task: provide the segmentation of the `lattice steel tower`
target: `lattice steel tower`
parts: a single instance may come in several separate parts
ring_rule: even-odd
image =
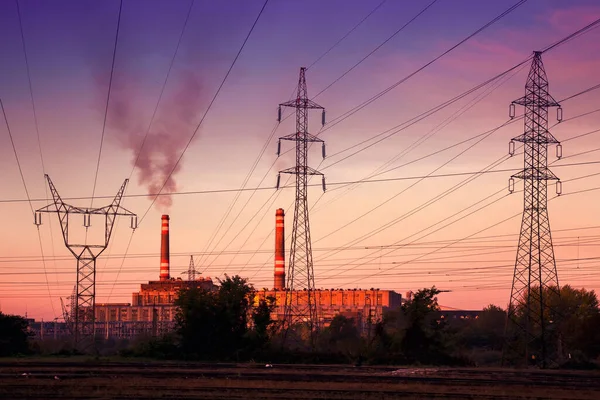
[[[562,110],[559,105],[548,92],[549,85],[542,61],[540,52],[535,52],[525,88],[525,96],[512,102],[510,106],[510,117],[514,117],[516,103],[525,107],[524,121],[525,133],[512,139],[509,147],[511,156],[515,151],[515,142],[522,142],[524,150],[524,169],[510,178],[509,190],[514,192],[514,178],[522,179],[524,183],[524,208],[506,325],[506,341],[503,360],[511,356],[524,357],[527,364],[533,361],[538,365],[546,368],[548,360],[555,356],[550,354],[551,343],[556,334],[554,317],[548,297],[559,296],[559,285],[553,248],[547,206],[547,182],[554,179],[557,183],[557,193],[560,194],[560,180],[548,169],[548,144],[557,144],[557,157],[561,156],[562,149],[559,142],[548,130],[548,107],[558,107],[558,120],[562,120]]]
[[[296,191],[294,215],[287,278],[287,292],[284,309],[283,328],[286,332],[294,324],[306,324],[310,332],[311,342],[314,338],[314,333],[319,327],[319,319],[317,311],[317,300],[315,296],[315,286],[307,196],[308,175],[322,175],[323,190],[325,190],[325,179],[323,174],[308,166],[308,144],[313,141],[322,143],[323,158],[325,155],[325,145],[323,141],[308,132],[308,113],[310,109],[322,109],[322,124],[325,125],[325,109],[308,98],[305,74],[307,68],[301,67],[296,99],[280,104],[278,111],[278,121],[281,122],[281,107],[291,107],[296,109],[296,132],[286,136],[279,138],[277,153],[279,156],[281,147],[281,140],[296,141],[296,166],[278,172],[296,175]],[[292,291],[296,291],[297,298],[292,298]],[[280,175],[277,177],[277,188],[279,188]]]
[[[96,285],[96,259],[108,246],[115,221],[117,216],[131,216],[131,229],[137,229],[137,216],[120,205],[128,180],[125,180],[111,204],[107,206],[92,209],[75,207],[64,202],[52,182],[49,176],[45,174],[54,202],[37,210],[35,214],[35,224],[39,226],[42,222],[40,213],[56,213],[59,219],[65,245],[77,260],[77,281],[75,293],[72,298],[70,316],[76,347],[80,350],[85,350],[92,346],[95,335],[95,307]],[[91,225],[91,215],[104,215],[105,223],[105,230],[104,239],[101,243],[93,244],[82,244],[73,241],[69,234],[69,224],[74,214],[83,215],[83,224],[87,230]]]

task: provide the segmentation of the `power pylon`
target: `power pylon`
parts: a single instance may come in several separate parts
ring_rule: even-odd
[[[296,99],[280,104],[278,110],[278,121],[281,122],[281,115],[282,107],[291,107],[296,109],[296,131],[289,135],[279,138],[277,153],[279,156],[281,147],[281,140],[296,141],[296,166],[278,172],[296,175],[296,190],[294,216],[287,276],[287,290],[284,308],[283,328],[285,337],[291,326],[298,324],[303,324],[307,326],[312,344],[319,327],[319,322],[314,275],[307,195],[308,175],[322,175],[323,190],[325,191],[325,178],[322,173],[308,166],[308,144],[314,142],[322,143],[322,153],[325,158],[325,146],[324,141],[308,132],[308,114],[311,109],[322,109],[322,124],[325,125],[325,109],[308,98],[305,74],[307,68],[303,67],[300,70]],[[277,177],[277,188],[279,188],[280,175]],[[291,299],[294,291],[298,298]]]
[[[556,314],[553,310],[550,299],[559,297],[559,285],[547,207],[547,184],[549,180],[557,181],[557,193],[560,194],[561,186],[559,178],[548,169],[548,144],[557,144],[557,158],[561,156],[562,149],[560,143],[548,130],[548,107],[558,107],[557,115],[559,122],[562,118],[562,109],[549,93],[549,85],[541,57],[542,52],[535,52],[525,88],[525,96],[512,102],[510,106],[510,117],[514,117],[516,104],[525,106],[524,133],[512,139],[509,147],[511,156],[515,151],[515,142],[522,142],[524,149],[524,169],[510,178],[509,190],[514,192],[514,179],[524,180],[524,208],[509,306],[507,311],[506,340],[503,357],[503,361],[513,356],[524,357],[526,364],[533,362],[544,369],[555,355],[550,346],[556,335]]]
[[[111,204],[103,207],[91,209],[75,207],[64,202],[52,182],[49,176],[45,175],[48,184],[53,198],[53,203],[37,210],[35,214],[35,224],[39,226],[42,222],[41,213],[57,213],[63,235],[64,242],[69,251],[77,258],[77,279],[75,295],[75,299],[71,308],[71,320],[76,347],[82,351],[88,349],[93,343],[95,336],[95,306],[96,284],[96,259],[108,246],[115,221],[117,216],[131,216],[131,229],[137,229],[137,216],[120,205],[128,180],[125,180]],[[96,244],[81,244],[73,241],[69,234],[69,226],[70,218],[75,214],[83,215],[83,225],[88,229],[91,225],[91,215],[103,215],[105,220],[105,233],[103,242]]]
[[[194,259],[193,255],[190,256],[190,261],[188,271],[187,270],[188,277],[188,281],[195,281],[196,279],[196,272],[197,272],[195,268]]]

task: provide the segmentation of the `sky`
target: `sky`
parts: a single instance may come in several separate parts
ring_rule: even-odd
[[[327,192],[314,180],[308,191],[315,277],[317,288],[381,288],[404,293],[433,285],[446,291],[438,296],[442,306],[476,310],[492,303],[505,307],[509,299],[523,205],[522,182],[516,182],[516,193],[508,194],[508,178],[523,166],[522,150],[509,157],[509,141],[524,131],[522,120],[509,121],[509,104],[523,95],[532,52],[546,48],[600,17],[600,5],[595,1],[529,0],[467,40],[462,41],[515,4],[516,0],[359,1],[269,0],[230,72],[230,68],[265,2],[261,1],[123,0],[119,22],[120,1],[24,0],[15,1],[1,0],[0,11],[0,94],[7,121],[0,117],[0,212],[4,223],[0,235],[0,311],[47,320],[61,317],[61,304],[71,293],[76,280],[76,261],[65,246],[56,214],[44,214],[38,231],[32,212],[52,202],[43,174],[48,174],[64,201],[76,207],[99,207],[109,204],[125,180],[130,179],[121,205],[138,215],[139,228],[132,232],[128,218],[118,218],[108,247],[97,261],[96,302],[128,302],[141,283],[158,279],[161,214],[171,217],[171,276],[185,278],[191,255],[202,275],[214,279],[239,274],[259,289],[272,287],[275,210],[284,207],[288,250],[294,209],[294,182],[283,174],[281,190],[274,189],[278,171],[294,165],[293,142],[282,141],[282,156],[276,156],[277,138],[294,132],[294,117],[276,123],[277,105],[290,99],[296,87],[300,67],[306,67],[309,98],[326,108],[327,124],[322,128],[318,111],[309,115],[309,131],[326,141],[327,157],[322,161],[320,149],[311,148],[308,164],[326,174]],[[548,185],[548,208],[560,284],[600,290],[599,137],[600,89],[573,96],[600,83],[600,29],[593,29],[542,54],[552,96],[562,104],[564,121],[557,125],[554,108],[549,111],[551,132],[562,142],[563,156],[559,161],[550,147],[548,163],[562,182],[562,195],[556,197],[553,182]],[[516,66],[513,70],[423,118],[415,118]],[[82,217],[71,218],[70,239],[87,240]],[[92,217],[87,242],[102,239],[103,221]],[[163,188],[171,196],[147,197]],[[365,105],[366,101],[384,91],[383,95]]]

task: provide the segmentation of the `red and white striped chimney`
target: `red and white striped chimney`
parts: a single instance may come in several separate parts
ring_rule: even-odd
[[[285,290],[285,245],[284,222],[284,210],[280,208],[276,210],[275,248],[274,281],[274,289],[279,290]]]
[[[160,273],[160,281],[165,281],[170,279],[170,261],[169,238],[169,215],[162,215],[161,222],[161,250]]]

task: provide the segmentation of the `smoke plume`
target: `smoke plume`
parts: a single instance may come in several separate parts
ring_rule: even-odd
[[[155,102],[146,115],[142,113],[136,99],[139,95],[133,79],[127,79],[125,83],[114,84],[111,94],[108,118],[108,124],[112,131],[116,131],[119,144],[131,151],[132,160],[137,176],[138,185],[146,187],[148,194],[169,193],[180,189],[175,179],[183,164],[177,164],[180,155],[197,125],[203,99],[200,80],[193,72],[187,71],[174,78],[175,90],[169,94],[166,90],[157,113],[149,131],[147,131]],[[173,202],[171,195],[161,195],[156,200],[155,204],[160,211],[167,212]]]

